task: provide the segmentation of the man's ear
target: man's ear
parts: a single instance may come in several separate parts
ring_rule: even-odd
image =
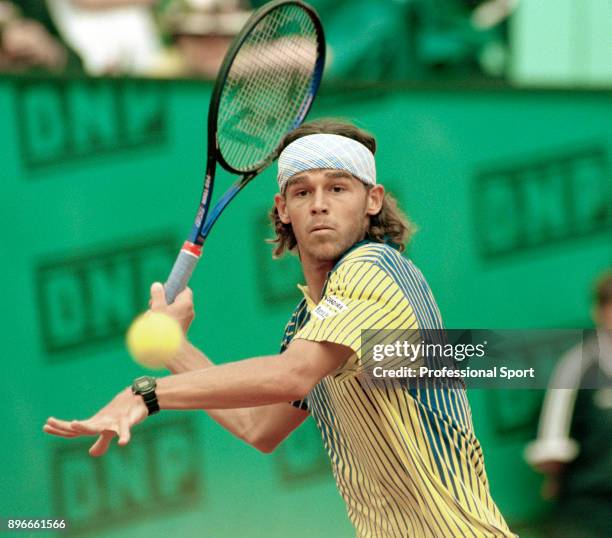
[[[367,214],[372,216],[376,215],[380,212],[383,203],[385,192],[383,185],[375,185],[368,190],[367,205]]]
[[[284,224],[290,224],[291,222],[287,210],[285,197],[278,192],[274,197],[274,203],[279,215],[280,220]]]

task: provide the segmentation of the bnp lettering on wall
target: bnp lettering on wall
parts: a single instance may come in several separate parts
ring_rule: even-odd
[[[174,261],[178,249],[176,239],[163,235],[149,237],[146,242],[120,239],[111,247],[106,246],[66,255],[47,256],[36,268],[35,279],[41,338],[41,346],[46,353],[49,362],[57,362],[78,354],[66,354],[70,351],[81,350],[102,343],[121,340],[135,315],[147,308],[150,283],[165,279]]]
[[[69,161],[102,155],[112,152],[144,146],[157,145],[164,141],[167,127],[166,92],[164,85],[150,81],[94,79],[70,80],[20,80],[16,86],[16,117],[22,163],[26,169],[34,170]]]
[[[49,461],[51,491],[49,497],[53,503],[53,513],[60,514],[69,521],[69,531],[71,535],[80,535],[93,531],[97,532],[117,524],[126,525],[147,519],[151,516],[188,509],[201,502],[203,497],[203,481],[200,448],[198,441],[196,417],[184,415],[160,423],[139,425],[130,443],[123,448],[113,444],[103,458],[93,458],[87,453],[92,440],[74,440],[70,443],[56,442],[52,444]]]
[[[612,229],[612,174],[609,167],[607,151],[604,144],[594,144],[529,160],[519,159],[480,171],[475,177],[472,200],[476,238],[481,256],[488,259],[492,259],[529,251],[550,244],[559,244],[579,238],[599,234],[609,234]]]

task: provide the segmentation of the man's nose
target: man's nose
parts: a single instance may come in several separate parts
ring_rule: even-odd
[[[322,190],[316,190],[312,198],[311,214],[325,213],[324,214],[328,213],[328,203],[327,198],[324,191]]]

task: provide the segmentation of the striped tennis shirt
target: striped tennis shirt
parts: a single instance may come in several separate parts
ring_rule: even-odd
[[[281,349],[285,349],[293,339],[334,342],[350,348],[355,352],[342,367],[320,380],[303,401],[293,403],[309,411],[322,435],[339,491],[346,503],[349,517],[359,537],[456,537],[513,536],[490,495],[481,448],[474,434],[469,405],[462,385],[455,388],[416,387],[395,381],[375,381],[366,367],[361,345],[363,335],[382,331],[440,329],[443,325],[436,303],[423,276],[413,264],[388,245],[366,241],[357,244],[344,255],[329,274],[319,303],[315,304],[303,286],[304,298],[294,311],[286,327]]]

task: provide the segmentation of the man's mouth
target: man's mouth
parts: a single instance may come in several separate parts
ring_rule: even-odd
[[[309,231],[312,233],[315,232],[322,231],[326,231],[333,230],[333,229],[330,225],[324,224],[319,224],[311,227]]]

